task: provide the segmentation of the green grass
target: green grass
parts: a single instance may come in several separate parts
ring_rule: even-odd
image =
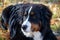
[[[0,40],[2,40],[2,37],[0,37]]]
[[[54,24],[55,25],[51,25],[51,29],[55,32],[56,32],[60,33],[60,24],[58,22],[58,26]]]
[[[57,31],[57,27],[54,23],[54,25],[51,25],[51,29],[54,31]]]

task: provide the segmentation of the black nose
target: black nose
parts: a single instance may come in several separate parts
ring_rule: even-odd
[[[22,28],[24,29],[22,30],[26,30],[27,26],[28,25],[24,25]]]

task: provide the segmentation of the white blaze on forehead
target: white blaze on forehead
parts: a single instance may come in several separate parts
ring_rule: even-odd
[[[23,22],[22,26],[26,24],[29,18],[29,15],[32,9],[32,6],[31,6],[28,12],[28,16],[26,20]]]
[[[28,12],[29,15],[32,9],[32,6],[31,6]]]

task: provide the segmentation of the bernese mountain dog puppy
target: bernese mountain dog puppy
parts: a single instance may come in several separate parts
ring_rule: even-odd
[[[2,28],[6,30],[9,29],[10,31],[10,40],[57,40],[57,39],[53,33],[50,27],[50,21],[52,17],[52,13],[48,7],[42,4],[15,4],[17,5],[12,5],[7,7],[3,10],[1,18],[2,18],[1,22],[2,26]]]

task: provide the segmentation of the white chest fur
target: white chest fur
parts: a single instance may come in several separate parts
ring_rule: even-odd
[[[34,32],[33,35],[34,35],[33,39],[36,40],[43,40],[43,37],[40,32]]]

